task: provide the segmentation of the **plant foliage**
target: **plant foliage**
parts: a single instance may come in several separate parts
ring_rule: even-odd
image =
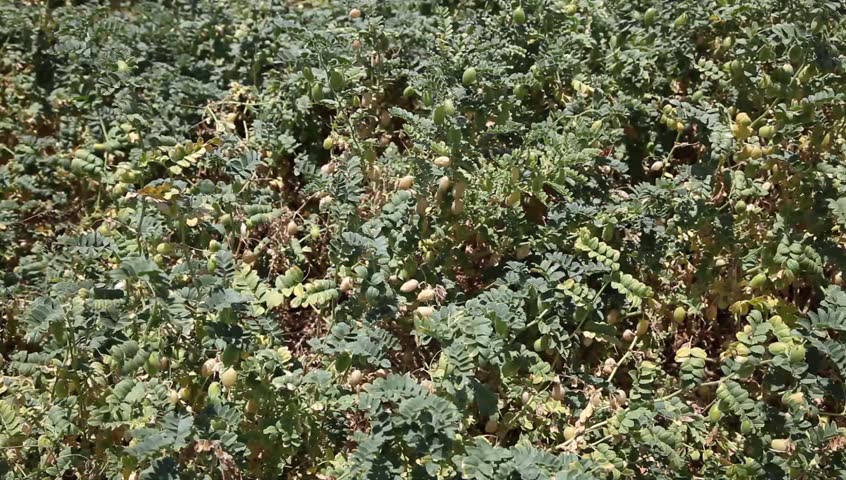
[[[80,2],[0,1],[0,476],[9,479],[307,479],[545,479],[846,478],[846,126],[846,6],[835,0],[574,0],[358,1],[204,0]]]

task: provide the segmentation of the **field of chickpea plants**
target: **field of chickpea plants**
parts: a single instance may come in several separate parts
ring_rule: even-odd
[[[397,479],[556,480],[846,479],[846,3],[836,0],[111,0],[0,0],[0,479],[124,480]]]

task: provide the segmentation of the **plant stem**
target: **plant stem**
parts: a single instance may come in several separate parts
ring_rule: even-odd
[[[606,383],[610,384],[620,367],[631,355],[640,338],[636,337],[631,343],[629,347],[623,356],[616,364],[614,368],[607,378]]]
[[[142,241],[142,228],[146,205],[146,201],[143,196],[138,196],[141,203],[141,207],[136,236],[139,252],[143,253],[144,251]]]

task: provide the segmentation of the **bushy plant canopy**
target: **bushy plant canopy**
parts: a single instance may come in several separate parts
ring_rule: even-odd
[[[0,477],[8,479],[580,479],[846,479],[846,108],[846,5],[834,0],[462,0],[321,1],[201,0],[85,2],[42,0],[0,2]]]

